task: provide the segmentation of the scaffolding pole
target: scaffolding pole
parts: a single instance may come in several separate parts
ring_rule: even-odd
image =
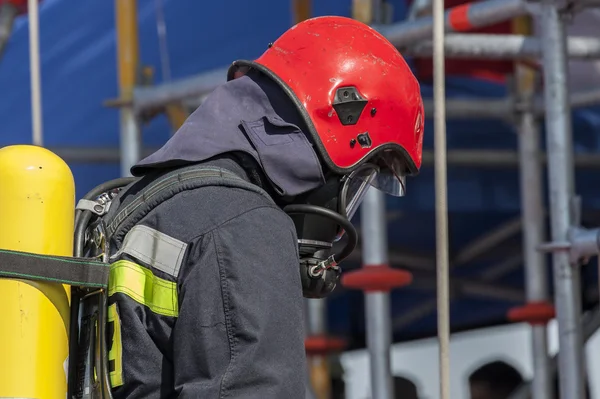
[[[447,34],[445,41],[446,58],[484,59],[505,60],[539,58],[542,54],[542,39],[515,34],[458,34]],[[578,59],[600,59],[600,39],[592,37],[569,37],[567,46],[569,58]],[[430,57],[433,51],[433,41],[423,41],[408,49],[403,53],[413,56]]]
[[[367,327],[367,347],[369,353],[372,399],[392,399],[394,395],[394,389],[392,384],[390,351],[391,345],[391,312],[389,292],[383,291],[365,292],[365,315]],[[387,227],[385,215],[385,203],[384,194],[375,188],[370,188],[365,195],[361,210],[361,227],[362,255],[363,267],[378,267],[388,264]]]
[[[369,291],[365,290],[365,312],[367,347],[369,353],[371,388],[371,399],[393,399],[395,395],[391,369],[391,357],[390,353],[392,340],[390,295],[388,290]],[[388,265],[387,223],[384,193],[372,187],[367,192],[361,207],[361,241],[363,269],[383,267]],[[354,18],[366,24],[381,24],[383,20],[383,0],[352,0],[352,14]]]
[[[39,19],[38,0],[28,0],[29,34],[30,79],[31,91],[32,128],[32,143],[37,146],[43,146],[43,120],[42,99],[41,76],[39,40]]]
[[[440,399],[450,399],[450,320],[449,253],[447,187],[446,115],[445,82],[445,35],[447,18],[444,13],[444,0],[432,0],[433,64],[434,106],[434,159],[436,234],[437,303],[437,321],[439,352],[439,386]]]
[[[548,170],[550,205],[551,234],[554,243],[568,242],[568,233],[573,221],[571,203],[574,193],[574,175],[572,155],[573,150],[571,113],[569,108],[568,99],[566,44],[565,27],[560,12],[557,0],[541,0],[540,5],[541,32],[543,39],[543,58],[546,135],[548,158]],[[584,399],[584,381],[583,346],[579,300],[578,274],[579,268],[571,262],[569,249],[557,249],[553,253],[554,299],[558,324],[559,344],[559,366],[560,398],[565,399]]]
[[[447,151],[447,161],[449,165],[463,167],[498,168],[519,168],[519,156],[518,152],[511,150],[462,149],[456,149]],[[113,148],[57,147],[50,147],[48,148],[69,163],[102,163],[107,164],[119,162],[120,158],[119,152],[119,148]],[[582,169],[600,169],[600,154],[596,153],[583,153],[575,155],[574,159],[576,167]],[[434,153],[428,149],[423,152],[423,166],[426,167],[433,165],[434,159]],[[156,152],[159,148],[142,148],[142,155],[144,157]],[[541,164],[547,163],[547,157],[544,152],[539,155]]]
[[[502,22],[528,13],[530,7],[526,0],[487,0],[474,3],[468,3],[451,8],[445,11],[443,24],[445,32],[455,32],[466,31]],[[430,15],[393,25],[377,27],[377,29],[396,46],[402,48],[410,46],[422,40],[431,38],[433,27],[433,19]]]
[[[115,0],[115,4],[117,35],[117,52],[119,79],[120,100],[122,104],[120,111],[120,134],[121,176],[130,176],[130,168],[140,160],[141,146],[140,129],[136,113],[133,106],[133,91],[136,85],[139,67],[139,46],[137,16],[137,0]]]
[[[518,132],[518,143],[520,163],[520,186],[522,210],[521,214],[522,224],[523,256],[524,260],[526,293],[528,303],[547,303],[549,298],[548,293],[545,257],[537,248],[544,240],[545,222],[544,224],[543,175],[542,166],[539,160],[540,146],[540,134],[538,121],[533,111],[529,110],[518,114],[517,124]],[[546,324],[531,325],[531,338],[533,357],[532,399],[553,399],[550,370],[548,355],[547,331]],[[521,63],[515,63],[515,80],[518,97],[525,103],[531,102],[535,93],[536,81],[536,73],[534,69]],[[527,35],[532,35],[532,22],[530,16],[523,16],[515,19],[513,23],[514,30]]]
[[[135,87],[133,101],[136,112],[158,107],[171,103],[188,99],[195,99],[208,94],[220,84],[225,83],[226,69],[219,69],[206,73],[151,87]],[[526,106],[514,102],[508,99],[446,99],[446,117],[454,119],[505,119],[514,114],[515,110],[523,111]],[[572,108],[582,108],[600,103],[600,90],[596,89],[572,94],[570,100]],[[543,98],[536,98],[532,106],[537,116],[543,114],[545,109]],[[424,99],[425,115],[432,115],[434,107],[432,100]]]
[[[310,376],[309,377],[313,393],[316,399],[329,399],[331,392],[331,381],[328,360],[326,355],[321,354],[312,356],[308,359]],[[309,336],[326,336],[327,332],[327,320],[326,303],[325,299],[305,299],[307,319],[307,332]]]

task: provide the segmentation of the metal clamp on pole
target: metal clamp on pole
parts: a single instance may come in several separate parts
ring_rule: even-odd
[[[574,263],[586,264],[591,256],[599,255],[600,249],[600,228],[590,229],[577,226],[574,226],[569,229],[568,234],[570,245],[571,262]]]
[[[587,264],[592,256],[597,256],[600,252],[600,228],[589,229],[581,226],[581,210],[580,197],[576,196],[571,202],[571,206],[574,223],[567,231],[567,241],[555,242],[550,242],[542,244],[538,247],[539,251],[545,252],[568,251],[569,253],[570,263],[574,266]]]

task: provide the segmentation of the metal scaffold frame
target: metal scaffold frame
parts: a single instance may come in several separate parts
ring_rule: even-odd
[[[580,298],[580,265],[600,251],[600,230],[580,227],[581,210],[574,186],[574,167],[600,168],[600,158],[596,155],[573,155],[571,109],[600,103],[600,90],[570,94],[567,85],[567,58],[600,59],[600,40],[596,38],[566,38],[564,15],[574,9],[600,5],[597,0],[485,0],[444,10],[444,0],[432,0],[432,16],[417,17],[415,12],[405,23],[385,24],[383,0],[353,0],[356,18],[362,16],[407,55],[426,56],[433,54],[434,72],[434,99],[425,102],[426,114],[434,114],[434,152],[424,152],[424,164],[434,164],[436,187],[436,257],[423,259],[416,255],[389,253],[387,243],[387,218],[382,193],[370,189],[362,206],[362,251],[353,256],[362,258],[362,273],[391,272],[395,283],[365,292],[367,342],[371,363],[371,386],[374,399],[390,399],[394,396],[390,360],[391,330],[437,309],[440,350],[440,399],[450,399],[449,344],[450,338],[449,301],[458,295],[449,290],[459,285],[463,293],[468,291],[490,296],[521,298],[507,287],[485,285],[488,281],[525,264],[526,305],[511,312],[511,319],[532,323],[534,378],[530,386],[534,399],[551,398],[550,379],[555,366],[547,354],[546,324],[555,314],[558,324],[559,346],[558,363],[560,399],[583,399],[586,376],[582,344],[591,334],[589,326],[583,327]],[[225,68],[152,87],[140,87],[140,69],[136,0],[119,0],[115,2],[120,98],[112,102],[121,111],[121,144],[119,158],[112,150],[52,149],[67,161],[114,162],[120,159],[122,174],[128,176],[130,167],[145,154],[141,144],[140,114],[150,109],[165,109],[185,99],[200,98],[225,81]],[[448,225],[446,167],[451,164],[499,167],[519,166],[521,190],[522,215],[468,245],[450,261],[448,252]],[[536,71],[523,63],[515,65],[514,96],[500,100],[445,100],[445,56],[457,58],[526,60],[541,57],[544,85],[543,96],[535,97]],[[514,121],[519,140],[518,152],[446,150],[446,119],[474,117]],[[411,282],[410,273],[424,272],[436,273],[437,302],[423,304],[400,319],[391,320],[389,290]],[[523,252],[493,266],[480,281],[449,281],[449,270],[469,262],[521,230],[523,234]],[[37,0],[29,0],[33,143],[42,146],[41,102]],[[324,302],[309,303],[309,332],[319,335],[326,334]],[[460,33],[514,19],[514,32],[510,35],[489,35]],[[544,242],[544,211],[542,166],[548,168],[550,242]],[[544,258],[546,252],[553,254],[554,306],[550,302]],[[302,20],[310,15],[310,0],[294,0],[294,8]],[[542,30],[540,37],[531,37],[530,15],[540,16]],[[544,118],[546,129],[546,154],[541,152],[538,120]],[[406,271],[389,268],[390,264],[402,264]]]

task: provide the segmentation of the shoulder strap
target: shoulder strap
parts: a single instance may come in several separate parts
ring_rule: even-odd
[[[186,190],[191,190],[206,186],[223,186],[240,188],[255,192],[262,195],[274,204],[270,195],[260,187],[245,180],[232,172],[221,168],[203,165],[191,165],[168,173],[150,184],[137,193],[132,201],[110,215],[106,215],[104,220],[107,236],[112,237],[116,234],[123,235],[136,224],[153,209],[161,203]]]

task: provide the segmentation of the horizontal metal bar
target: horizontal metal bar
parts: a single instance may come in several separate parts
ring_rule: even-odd
[[[445,49],[446,57],[451,58],[507,60],[537,58],[541,57],[542,53],[541,39],[537,38],[513,34],[502,35],[498,34],[447,34],[445,41]],[[568,42],[568,57],[578,59],[595,59],[600,58],[600,39],[591,37],[569,37]],[[404,54],[414,56],[432,56],[433,42],[428,40],[407,48]]]
[[[496,168],[519,168],[519,162],[518,153],[510,150],[449,150],[447,158],[449,164],[455,166],[472,166]],[[119,150],[117,147],[111,148],[100,148],[50,147],[49,149],[57,154],[67,162],[72,163],[119,163]],[[593,153],[587,154],[577,154],[574,158],[576,167],[590,169],[596,169],[600,168],[600,154]],[[426,149],[423,153],[423,165],[428,166],[433,165],[433,152]],[[158,149],[156,148],[146,148],[141,151],[144,158]],[[541,161],[546,163],[546,155],[542,154]]]
[[[519,158],[517,152],[508,150],[449,150],[447,160],[450,165],[457,166],[473,166],[499,168],[519,168]],[[596,169],[600,167],[600,154],[592,153],[587,154],[578,154],[574,156],[575,166],[579,168]],[[431,151],[424,151],[423,156],[423,161],[424,165],[433,165],[433,155]],[[540,155],[540,162],[547,163],[547,158],[545,154]]]
[[[134,108],[139,112],[145,109],[161,107],[166,104],[189,99],[198,98],[198,106],[200,102],[200,97],[207,94],[226,81],[227,67],[187,78],[151,87],[139,87],[134,90]],[[509,100],[501,99],[450,99],[446,101],[447,116],[453,118],[471,118],[475,117],[497,119],[505,118],[511,114],[513,106]],[[433,113],[433,102],[425,98],[424,103],[425,113],[428,115]]]
[[[504,99],[446,99],[446,115],[447,119],[496,119],[500,120],[508,118],[512,115],[515,108],[514,104],[510,100]],[[434,111],[433,101],[429,99],[424,99],[425,116],[429,117],[433,115]]]
[[[207,94],[220,84],[225,82],[225,68],[207,73],[152,87],[139,87],[134,90],[134,106],[138,113],[144,109],[158,107],[173,102],[192,99],[197,99],[198,106],[201,102],[200,97]],[[448,119],[507,119],[516,111],[525,111],[531,109],[525,104],[514,104],[510,99],[447,99],[446,104],[446,114]],[[580,108],[600,104],[600,89],[573,93],[570,102],[572,108]],[[542,98],[538,97],[533,103],[533,111],[540,116],[544,113],[544,103]],[[433,102],[429,99],[424,99],[424,106],[426,115],[433,115]]]
[[[600,89],[594,89],[592,90],[584,91],[572,93],[570,96],[570,104],[571,108],[583,108],[600,104]],[[535,102],[535,106],[534,110],[539,116],[545,112],[545,108],[544,103],[542,98],[537,98]]]
[[[454,32],[487,26],[502,22],[518,16],[527,14],[530,8],[525,0],[488,0],[475,3],[471,3],[467,5],[462,5],[446,10],[445,15],[445,27],[447,32]],[[413,20],[386,26],[376,27],[391,43],[398,47],[404,47],[409,46],[424,39],[430,39],[432,36],[433,20],[431,16],[426,16]],[[465,20],[458,26],[454,22],[453,16],[457,14],[458,10],[462,16],[466,16]],[[463,10],[467,10],[466,14]]]
[[[134,107],[138,112],[142,110],[164,106],[166,104],[183,100],[202,96],[211,92],[220,85],[226,82],[227,71],[229,67],[225,67],[209,71],[198,75],[171,81],[172,82],[149,87],[138,87],[134,89]]]

